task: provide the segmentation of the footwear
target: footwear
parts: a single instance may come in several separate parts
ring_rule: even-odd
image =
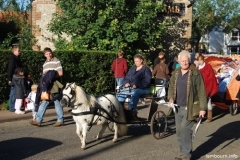
[[[206,122],[208,123],[212,121],[212,110],[208,110],[207,113],[207,118]]]
[[[14,110],[8,110],[11,112],[15,112],[15,108]]]
[[[25,112],[20,110],[16,110],[15,113],[18,114],[25,114]]]
[[[62,122],[56,122],[56,123],[52,125],[55,127],[63,126],[65,124]]]
[[[137,112],[132,110],[124,110],[125,112],[126,117],[127,121],[138,121],[137,114]]]
[[[31,109],[29,109],[26,107],[25,106],[25,111],[31,111]]]
[[[160,100],[156,103],[159,104],[165,104],[167,102],[163,99],[161,100]]]
[[[29,123],[35,126],[41,126],[41,123],[34,120],[30,121]]]
[[[130,102],[130,98],[126,98],[125,101],[126,103]]]

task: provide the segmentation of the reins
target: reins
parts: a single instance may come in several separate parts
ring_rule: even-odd
[[[87,125],[89,126],[88,131],[90,130],[93,125],[94,124],[98,122],[101,117],[102,117],[110,121],[120,124],[127,124],[123,122],[119,122],[115,120],[116,118],[119,114],[111,100],[104,95],[103,97],[104,97],[110,102],[110,106],[107,107],[110,107],[110,112],[111,110],[112,115],[109,114],[107,110],[102,107],[99,103],[96,103],[96,106],[92,107],[91,105],[90,110],[91,111],[86,111],[78,113],[74,113],[72,112],[70,113],[74,116],[80,116],[92,114],[93,116],[91,122]],[[81,103],[75,105],[71,105],[72,108],[73,106],[75,111],[80,105],[81,107],[82,103]],[[97,116],[98,116],[96,120],[94,122],[94,117]],[[103,112],[108,116],[104,116],[102,112]],[[76,106],[78,107],[75,107]]]

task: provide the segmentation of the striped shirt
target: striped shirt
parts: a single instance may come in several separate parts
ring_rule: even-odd
[[[46,60],[43,65],[43,73],[44,75],[47,71],[52,70],[58,71],[62,71],[62,67],[61,63],[59,59],[55,57],[54,57],[49,61]]]

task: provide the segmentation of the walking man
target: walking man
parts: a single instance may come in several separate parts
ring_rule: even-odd
[[[176,157],[175,156],[175,160],[190,160],[192,151],[192,128],[196,119],[201,116],[204,117],[207,109],[207,104],[206,93],[203,80],[200,72],[194,65],[190,65],[190,53],[187,51],[183,51],[179,53],[178,57],[180,68],[176,69],[173,73],[170,80],[169,85],[168,95],[169,103],[170,104],[176,103],[177,104],[175,116],[176,130],[177,139],[180,150],[180,156]]]
[[[7,76],[8,74],[8,83],[11,87],[9,99],[9,111],[11,112],[15,112],[15,98],[14,94],[15,90],[13,85],[12,87],[11,84],[14,72],[16,68],[22,68],[22,65],[20,57],[20,50],[19,46],[14,46],[12,49],[12,55],[9,60],[8,63]]]
[[[43,76],[47,76],[48,72],[51,73],[53,72],[51,71],[56,71],[56,73],[54,79],[55,80],[56,80],[63,75],[63,71],[62,66],[60,60],[53,56],[52,50],[49,48],[45,48],[44,51],[44,55],[46,59],[46,60],[43,65]],[[36,120],[34,120],[30,121],[30,124],[37,126],[41,126],[41,123],[47,107],[49,105],[49,101],[48,100],[44,100],[41,102],[36,115]],[[63,108],[60,104],[59,99],[61,97],[57,97],[59,98],[54,99],[54,103],[57,116],[57,122],[52,126],[57,127],[64,125],[63,120]]]

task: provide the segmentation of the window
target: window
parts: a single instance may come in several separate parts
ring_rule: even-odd
[[[235,41],[240,41],[240,37],[239,30],[235,28],[232,33],[232,40]]]

